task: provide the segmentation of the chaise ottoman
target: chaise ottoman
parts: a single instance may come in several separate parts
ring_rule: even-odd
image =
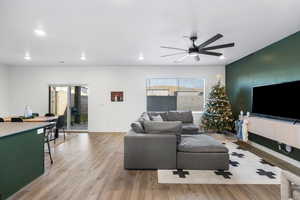
[[[180,143],[178,144],[177,155],[177,169],[206,170],[229,170],[229,158],[228,149],[220,142],[209,136],[205,135],[182,135]]]

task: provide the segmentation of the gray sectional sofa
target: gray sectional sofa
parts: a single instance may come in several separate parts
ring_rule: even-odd
[[[209,136],[202,134],[200,134],[197,126],[193,124],[193,117],[191,111],[181,112],[174,111],[170,112],[159,112],[143,113],[139,119],[131,124],[131,129],[124,138],[124,169],[187,169],[210,170],[227,170],[229,167],[229,159],[228,150],[223,144]]]

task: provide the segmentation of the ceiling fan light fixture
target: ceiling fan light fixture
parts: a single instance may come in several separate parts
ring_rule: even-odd
[[[29,52],[25,53],[24,59],[28,61],[32,60],[31,59],[31,57],[29,53],[27,53]]]
[[[86,59],[85,53],[82,53],[80,59],[83,61],[87,60]]]
[[[226,57],[223,55],[222,54],[219,58],[219,59],[224,60]]]
[[[198,56],[198,53],[194,52],[190,53],[189,52],[189,56],[195,57]]]
[[[47,36],[47,34],[43,29],[39,28],[35,29],[34,30],[34,34],[39,37],[43,37]]]

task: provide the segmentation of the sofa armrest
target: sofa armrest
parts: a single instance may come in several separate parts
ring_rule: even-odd
[[[127,134],[124,138],[124,165],[125,169],[172,169],[176,168],[176,160],[177,140],[176,135],[168,134],[142,134],[136,133],[131,130]]]

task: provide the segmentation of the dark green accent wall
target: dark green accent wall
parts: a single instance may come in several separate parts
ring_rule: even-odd
[[[28,131],[5,137],[0,137],[0,196],[1,200],[6,199],[10,196],[35,179],[44,173],[44,134],[37,134],[37,129]]]
[[[300,80],[300,32],[296,33],[252,54],[226,66],[226,87],[235,117],[236,117],[241,110],[251,112],[252,98],[252,88],[255,86],[272,84],[291,81]],[[285,154],[278,150],[278,146],[275,142],[262,137],[251,134],[248,139],[265,146],[273,150]],[[294,159],[299,160],[300,156],[300,149],[294,149],[293,153],[285,155]]]
[[[251,99],[253,86],[278,83],[297,80],[300,80],[300,31],[267,47],[237,61],[226,66],[226,83],[227,91],[235,115],[236,117],[240,110],[247,111],[251,111]]]

